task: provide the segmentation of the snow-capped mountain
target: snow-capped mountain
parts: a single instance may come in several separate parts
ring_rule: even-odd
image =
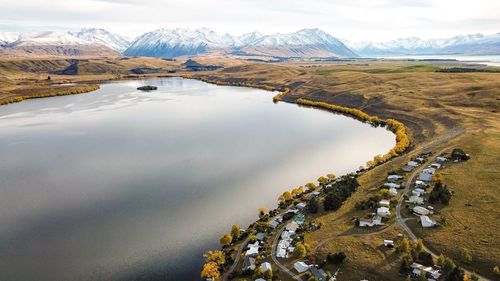
[[[17,34],[9,34],[10,37],[5,36],[5,38],[9,40],[0,50],[0,54],[7,55],[52,55],[91,56],[104,56],[117,55],[117,53],[106,46],[82,39],[65,32],[45,31],[47,32],[38,32]]]
[[[210,29],[204,28],[194,30],[186,29],[159,29],[155,31],[146,33],[134,41],[130,47],[123,54],[133,56],[172,57],[186,55],[194,55],[214,51],[252,55],[295,56],[305,57],[320,56],[331,56],[352,57],[356,55],[339,40],[324,32],[318,29],[304,29],[294,33],[286,34],[281,34],[263,35],[257,32],[248,33],[238,37],[233,36],[229,34],[219,35]]]
[[[349,44],[351,48],[361,55],[367,56],[388,55],[422,55],[445,54],[456,54],[471,55],[480,54],[484,55],[491,54],[500,54],[500,33],[487,36],[482,34],[461,35],[450,38],[433,39],[425,40],[415,37],[402,38],[385,42],[361,42]]]
[[[129,47],[130,41],[124,37],[120,35],[111,33],[103,29],[99,28],[85,28],[78,32],[70,32],[70,34],[86,41],[95,43],[103,45],[109,47],[109,48],[119,52],[122,52]]]
[[[338,39],[319,29],[303,29],[294,33],[284,34],[277,33],[275,34],[263,36],[247,44],[240,49],[246,53],[256,54],[282,56],[315,57],[313,56],[324,57],[330,56],[345,57],[355,57],[357,55],[347,47]]]

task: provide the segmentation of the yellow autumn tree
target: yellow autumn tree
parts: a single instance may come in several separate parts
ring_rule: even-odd
[[[212,251],[208,251],[202,256],[204,257],[206,262],[208,263],[210,262],[214,262],[219,266],[224,264],[225,262],[225,256],[223,252],[219,250],[216,250]]]
[[[219,281],[220,279],[220,274],[219,269],[217,263],[213,262],[206,262],[208,263],[204,264],[201,274],[201,277],[205,279],[211,279],[214,281]]]
[[[232,236],[230,234],[226,234],[222,236],[219,241],[222,246],[226,246],[231,244],[232,240]]]

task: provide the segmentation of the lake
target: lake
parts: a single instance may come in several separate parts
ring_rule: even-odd
[[[416,59],[420,60],[427,59],[432,59],[436,60],[441,59],[450,60],[455,60],[469,64],[481,64],[491,66],[500,66],[500,55],[403,55],[399,56],[383,56],[379,58],[396,59]]]
[[[244,227],[256,219],[258,207],[275,208],[279,194],[331,172],[340,175],[353,171],[377,154],[385,154],[395,143],[394,134],[382,128],[375,128],[348,117],[320,110],[284,103],[273,104],[273,93],[255,89],[211,85],[200,81],[177,78],[103,83],[100,90],[86,94],[29,100],[0,107],[0,262],[1,280],[17,281],[102,280],[198,280],[204,251],[218,248],[218,237],[229,232],[232,224],[236,223]],[[158,91],[148,92],[136,91],[137,86],[158,85]]]

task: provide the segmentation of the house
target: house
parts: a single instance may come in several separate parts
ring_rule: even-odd
[[[426,185],[426,183],[421,180],[416,180],[415,185],[417,187],[425,187]]]
[[[424,189],[418,188],[414,188],[416,189],[412,190],[412,194],[418,196],[423,196],[421,195],[425,194],[426,191]]]
[[[305,208],[306,207],[306,203],[302,202],[299,203],[295,205],[296,209],[301,210]]]
[[[419,176],[419,180],[421,181],[428,182],[432,181],[433,174],[428,173],[424,171],[421,172]]]
[[[387,217],[391,214],[389,208],[385,207],[381,207],[377,209],[377,215],[383,217]]]
[[[247,256],[245,256],[242,269],[243,271],[252,270],[252,271],[255,270],[256,267],[255,262],[255,257]]]
[[[432,267],[428,267],[417,263],[413,263],[411,266],[412,270],[412,275],[417,277],[420,276],[420,275],[422,271],[429,275],[432,279],[437,280],[442,275],[439,270],[435,269]]]
[[[435,168],[431,166],[429,166],[429,167],[423,170],[422,172],[424,172],[429,174],[434,175],[436,171],[436,168]]]
[[[409,172],[412,171],[415,167],[407,165],[406,165],[401,169],[405,172]]]
[[[305,219],[305,216],[303,214],[299,214],[294,218],[294,222],[295,222],[300,225],[303,223],[304,223]]]
[[[424,202],[424,198],[416,195],[412,195],[407,202],[410,203],[416,204],[418,205],[422,205]]]
[[[384,185],[382,186],[386,187],[398,189],[400,188],[400,184],[392,183],[384,183]]]
[[[251,256],[255,257],[258,254],[260,246],[258,241],[257,241],[253,244],[248,244],[248,249],[245,253],[245,256]]]
[[[417,167],[419,164],[418,162],[414,161],[409,161],[407,164],[407,166]]]
[[[389,175],[387,178],[388,181],[392,182],[403,179],[403,176],[397,175]]]
[[[425,161],[426,160],[422,157],[417,157],[416,159],[415,157],[415,161],[417,161],[419,163],[424,163]]]
[[[413,209],[413,212],[418,215],[422,216],[426,216],[433,213],[429,210],[424,207],[419,206],[415,206]]]
[[[390,188],[389,191],[390,196],[395,197],[393,196],[397,196],[398,192],[396,188]]]
[[[294,263],[294,268],[298,273],[302,273],[308,270],[309,269],[309,265],[308,265],[303,262],[299,261],[299,262]]]
[[[448,159],[445,157],[439,156],[435,158],[437,159],[436,160],[437,162],[442,164],[443,163],[447,161]]]
[[[272,271],[272,268],[270,263],[268,262],[263,262],[260,267],[260,269],[263,271],[261,272]]]
[[[369,219],[360,219],[359,222],[359,226],[362,227],[371,227],[379,225],[382,225],[381,218],[380,216],[374,216],[373,218]]]
[[[386,247],[393,248],[394,246],[394,241],[392,240],[384,240],[384,246]]]
[[[423,215],[424,216],[420,216],[421,225],[425,228],[432,227],[436,226],[436,222],[431,219],[427,216]]]
[[[265,237],[265,234],[261,232],[260,232],[255,235],[258,241],[263,241]]]
[[[381,206],[388,207],[390,206],[390,201],[386,199],[383,199],[379,201],[379,205]]]
[[[286,230],[290,232],[295,232],[300,226],[297,222],[293,221],[291,222],[286,226]]]
[[[316,279],[316,280],[320,281],[324,281],[328,280],[328,277],[324,270],[316,268],[315,266],[311,266],[310,269],[310,270],[312,274]]]
[[[441,164],[437,163],[433,163],[429,166],[432,168],[436,169],[440,169],[441,168]]]

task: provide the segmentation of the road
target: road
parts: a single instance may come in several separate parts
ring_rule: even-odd
[[[243,242],[238,250],[236,254],[236,257],[233,263],[229,269],[223,274],[222,279],[223,281],[227,281],[230,274],[234,271],[237,266],[239,262],[242,251],[244,250],[248,243],[251,235],[248,235],[248,236]]]
[[[280,269],[286,273],[295,280],[302,280],[301,278],[290,270],[277,259],[276,254],[276,247],[281,236],[281,234],[285,228],[287,224],[285,222],[284,225],[279,228],[276,232],[276,236],[274,237],[271,249],[271,257],[273,261]]]

